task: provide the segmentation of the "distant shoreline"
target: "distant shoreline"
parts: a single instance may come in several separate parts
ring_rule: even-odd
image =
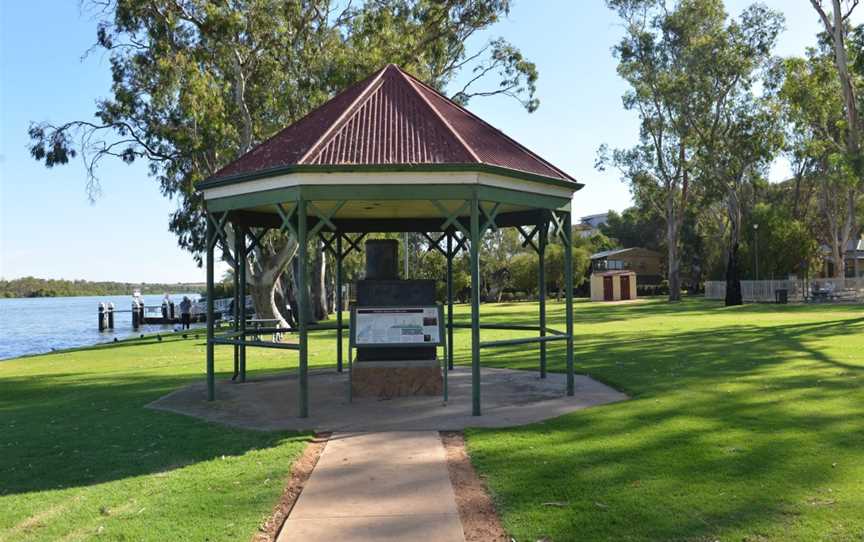
[[[199,292],[205,289],[205,283],[134,283],[103,281],[95,281],[52,279],[41,279],[33,277],[23,277],[18,279],[8,280],[0,280],[0,299],[15,299],[102,296],[125,295],[132,295],[133,291],[138,290],[144,295],[160,295],[165,293],[172,294]]]

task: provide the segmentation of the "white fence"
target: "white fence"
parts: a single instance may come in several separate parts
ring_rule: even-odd
[[[762,280],[758,281],[746,280],[741,280],[742,296],[744,301],[755,302],[774,302],[777,290],[787,290],[789,302],[800,301],[864,301],[864,277],[840,279],[782,280]],[[705,299],[725,299],[726,289],[726,281],[705,281]]]

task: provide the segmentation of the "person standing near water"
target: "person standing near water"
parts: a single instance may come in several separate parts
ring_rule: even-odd
[[[184,296],[180,304],[181,320],[181,329],[190,329],[191,325],[191,313],[192,303],[188,296]]]

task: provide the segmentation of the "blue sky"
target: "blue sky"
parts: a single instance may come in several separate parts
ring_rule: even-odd
[[[0,2],[0,238],[0,277],[11,278],[28,275],[56,278],[156,282],[203,281],[204,275],[167,229],[167,220],[175,204],[160,195],[155,181],[147,177],[143,164],[130,166],[106,161],[99,170],[103,194],[91,205],[85,191],[86,176],[80,161],[49,171],[30,158],[26,148],[29,121],[57,121],[91,118],[96,98],[107,96],[110,80],[108,59],[99,51],[83,57],[95,38],[95,20],[79,10],[78,1],[33,0],[26,2]],[[492,37],[503,36],[522,49],[524,54],[538,65],[540,109],[529,115],[515,102],[505,98],[477,99],[469,107],[476,113],[586,184],[573,201],[576,216],[626,208],[631,202],[629,191],[613,172],[601,174],[592,169],[596,150],[602,142],[614,147],[631,146],[637,137],[636,116],[623,110],[620,98],[626,87],[617,76],[610,50],[620,36],[621,28],[602,0],[517,0],[509,18],[475,39],[475,47]],[[819,29],[816,15],[806,0],[772,0],[764,2],[786,14],[786,28],[776,52],[781,55],[803,54]],[[729,0],[726,7],[735,15],[751,2]],[[773,177],[785,175],[783,163],[774,168]]]

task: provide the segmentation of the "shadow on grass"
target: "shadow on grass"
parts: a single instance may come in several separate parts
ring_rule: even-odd
[[[634,396],[662,393],[695,383],[720,382],[733,378],[758,374],[759,370],[788,363],[790,359],[805,358],[818,365],[851,371],[864,375],[864,366],[845,362],[826,353],[823,348],[811,346],[809,342],[822,339],[839,341],[864,334],[864,317],[766,327],[743,324],[683,333],[679,331],[641,335],[638,330],[578,335],[574,342],[576,372],[594,376]],[[537,369],[539,354],[537,347],[527,349],[523,346],[481,351],[482,365],[524,369]],[[564,371],[565,351],[562,343],[553,343],[547,349],[547,361],[550,371]],[[470,353],[460,350],[454,358],[457,363],[470,364]]]
[[[822,321],[793,321],[767,325],[759,317],[722,320],[714,328],[683,332],[679,329],[641,332],[637,324],[628,330],[577,336],[576,369],[628,392],[635,400],[591,409],[529,426],[495,431],[479,430],[469,432],[472,457],[502,503],[507,524],[517,538],[565,540],[577,537],[586,540],[630,539],[635,540],[702,539],[709,536],[743,540],[807,539],[807,535],[787,536],[784,530],[800,522],[797,533],[812,527],[814,536],[834,523],[820,524],[823,506],[827,518],[860,517],[862,502],[854,487],[864,445],[864,364],[859,356],[845,355],[862,345],[864,317],[836,317],[850,308],[826,310],[822,307],[751,307],[730,309],[738,311],[820,314]],[[536,356],[515,348],[483,353],[483,365],[536,369]],[[562,346],[549,348],[549,370],[562,371],[565,365]],[[577,322],[584,321],[584,307],[578,307]],[[632,305],[625,310],[638,313],[642,308]],[[854,488],[844,494],[844,483]]]
[[[133,370],[109,373],[65,373],[3,378],[0,382],[0,460],[0,495],[91,485],[128,477],[167,471],[195,463],[278,445],[286,439],[303,438],[294,433],[263,433],[225,427],[182,416],[143,408],[149,402],[199,377],[155,375]],[[219,378],[231,376],[222,372]]]

